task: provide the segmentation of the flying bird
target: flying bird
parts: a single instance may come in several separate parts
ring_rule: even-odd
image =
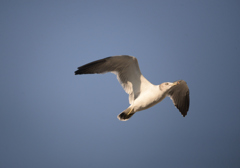
[[[75,72],[75,75],[90,74],[101,74],[109,72],[116,74],[119,82],[122,86],[126,93],[129,94],[129,100],[130,106],[125,110],[118,115],[118,119],[122,121],[127,121],[131,117],[137,112],[147,109],[155,105],[163,100],[167,95],[172,99],[173,103],[183,116],[184,117],[186,116],[189,108],[189,89],[186,82],[183,80],[179,80],[172,83],[170,82],[165,82],[159,85],[154,85],[147,80],[141,73],[137,59],[136,57],[125,55],[119,56],[113,56],[94,61],[79,67]]]

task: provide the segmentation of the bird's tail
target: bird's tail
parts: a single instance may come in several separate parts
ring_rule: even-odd
[[[132,117],[132,116],[136,113],[131,111],[134,110],[130,107],[128,108],[122,112],[118,115],[118,119],[122,121],[126,121]]]

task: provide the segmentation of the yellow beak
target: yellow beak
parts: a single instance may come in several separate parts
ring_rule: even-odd
[[[181,82],[176,81],[178,82],[174,82],[173,85],[174,86],[179,84]]]

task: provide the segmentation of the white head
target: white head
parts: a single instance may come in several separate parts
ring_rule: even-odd
[[[159,89],[164,92],[165,92],[171,88],[174,84],[174,83],[169,82],[165,82],[159,85]]]

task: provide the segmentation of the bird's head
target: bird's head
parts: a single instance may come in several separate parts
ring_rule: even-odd
[[[176,85],[181,84],[179,83],[181,82],[177,81],[172,83],[170,82],[165,82],[159,85],[160,90],[165,91],[169,90],[170,88]]]

